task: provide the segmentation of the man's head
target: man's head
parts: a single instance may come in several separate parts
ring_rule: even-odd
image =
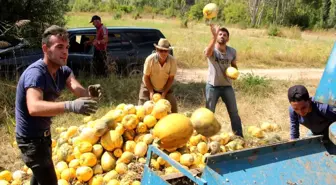
[[[229,40],[229,32],[225,27],[221,27],[217,37],[217,43],[223,45],[221,44],[226,44]]]
[[[156,51],[160,59],[164,61],[166,60],[169,54],[169,50],[171,49],[170,46],[170,44],[168,40],[163,38],[161,38],[158,43],[159,44],[154,44],[154,45],[156,49]]]
[[[96,28],[100,26],[101,24],[101,19],[98,15],[94,15],[91,19],[90,23],[92,23]]]
[[[44,58],[49,62],[57,66],[63,66],[67,64],[68,53],[69,43],[68,33],[67,30],[61,27],[54,25],[51,26],[45,30],[42,36],[42,47],[44,54]]]
[[[288,89],[288,99],[294,111],[301,116],[304,116],[311,111],[311,102],[308,91],[307,90],[304,86],[300,85],[296,85],[291,87]]]

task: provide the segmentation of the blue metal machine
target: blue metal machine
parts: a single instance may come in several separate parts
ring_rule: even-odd
[[[188,184],[207,185],[303,185],[336,185],[336,156],[329,154],[322,142],[322,136],[313,136],[313,137],[271,145],[237,151],[229,152],[222,154],[208,156],[206,160],[206,165],[202,172],[195,174],[185,169],[177,162],[173,160],[164,152],[153,146],[149,147],[147,155],[147,162],[145,166],[141,184],[148,185]],[[336,42],[335,44],[315,95],[315,100],[335,106],[336,106]],[[169,179],[159,175],[150,169],[150,160],[154,154],[160,156],[174,167],[180,171],[183,176],[190,181],[181,183],[174,183],[173,178]],[[329,136],[330,140],[336,143],[336,122],[329,127]]]

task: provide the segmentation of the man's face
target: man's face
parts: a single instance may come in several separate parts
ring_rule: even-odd
[[[168,50],[166,50],[156,49],[157,52],[159,57],[162,61],[165,61],[167,59],[169,52],[168,54]]]
[[[92,23],[96,28],[100,25],[101,21],[99,20],[94,20]]]
[[[228,32],[223,31],[219,31],[219,33],[217,37],[217,43],[221,44],[225,44],[229,41],[229,37],[227,33]]]
[[[301,116],[306,116],[311,110],[311,104],[309,100],[307,101],[301,100],[303,101],[295,102],[290,102],[291,105],[294,111]]]
[[[42,45],[44,53],[50,62],[57,65],[61,66],[65,66],[67,63],[68,53],[69,45],[69,41],[68,39],[64,39],[61,37],[59,37],[52,35],[49,40],[50,41],[50,45],[49,47],[45,44]]]

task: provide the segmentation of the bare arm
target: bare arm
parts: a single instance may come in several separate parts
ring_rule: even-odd
[[[151,84],[150,77],[149,75],[144,75],[144,80],[145,86],[146,86],[150,93],[154,93],[153,85]]]
[[[49,117],[58,115],[65,112],[64,108],[65,104],[64,102],[52,102],[44,101],[43,98],[43,93],[41,89],[37,88],[28,88],[27,91],[26,98],[28,111],[31,116]]]
[[[71,74],[66,81],[66,84],[69,90],[77,97],[90,97],[89,92],[78,82],[73,74]]]
[[[171,87],[174,81],[174,76],[173,75],[169,76],[169,77],[166,84],[165,84],[163,93],[166,94],[167,94]]]
[[[215,46],[217,37],[219,32],[220,27],[217,25],[215,26],[211,24],[210,27],[210,28],[212,35],[212,39],[211,39],[209,44],[207,48],[205,49],[204,53],[206,57],[209,57],[213,55],[213,51]]]

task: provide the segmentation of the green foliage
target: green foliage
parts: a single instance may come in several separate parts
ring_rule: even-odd
[[[73,5],[72,7],[72,11],[77,12],[89,12],[96,11],[98,9],[99,5],[95,5],[91,0],[75,0]]]
[[[114,19],[117,20],[122,18],[122,12],[120,11],[116,11],[113,16]]]
[[[30,23],[23,28],[19,33],[15,34],[25,38],[29,41],[31,45],[39,46],[41,42],[41,36],[46,27],[53,24],[64,26],[66,22],[64,15],[68,10],[68,0],[49,1],[41,0],[22,1],[20,0],[12,0],[10,1],[1,1],[0,12],[0,25],[1,23],[0,32],[0,36],[3,31],[4,25],[12,25],[16,22],[23,19],[30,20]]]
[[[268,28],[268,35],[271,36],[278,36],[280,32],[280,30],[277,25],[270,25]]]
[[[231,23],[235,24],[238,23],[242,23],[244,22],[248,24],[249,19],[248,10],[246,3],[240,3],[234,2],[236,3],[230,3],[226,5],[225,4],[224,10],[222,13],[223,18],[224,16],[225,22],[226,23]]]
[[[271,92],[274,92],[274,88],[271,84],[271,79],[269,79],[265,77],[259,76],[252,73],[248,73],[241,75],[241,77],[236,81],[234,81],[234,85],[238,91],[242,91],[242,92],[251,96],[260,96],[264,97],[269,95],[273,93]]]
[[[188,17],[192,20],[201,20],[203,18],[203,14],[202,10],[204,6],[204,4],[196,4],[192,6],[191,7],[188,13]]]

